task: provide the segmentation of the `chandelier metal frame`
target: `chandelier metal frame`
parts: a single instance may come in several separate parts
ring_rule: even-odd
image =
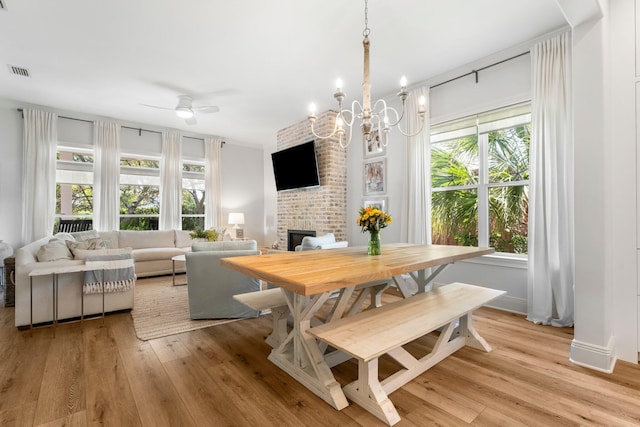
[[[316,138],[323,139],[329,139],[338,134],[340,147],[346,148],[351,141],[353,133],[353,126],[357,118],[362,120],[361,127],[365,144],[369,143],[374,136],[373,130],[377,128],[381,144],[387,146],[389,133],[392,127],[397,127],[402,134],[408,137],[416,136],[424,130],[425,100],[422,95],[419,100],[418,114],[420,118],[420,128],[411,134],[408,130],[403,130],[400,124],[405,115],[406,101],[409,95],[407,91],[407,82],[405,77],[401,77],[400,90],[396,95],[402,100],[402,109],[400,113],[394,108],[388,105],[384,99],[377,99],[371,108],[371,91],[369,57],[370,45],[369,35],[371,31],[368,25],[368,0],[365,0],[365,8],[364,19],[365,26],[363,31],[364,69],[363,94],[362,103],[356,100],[352,102],[350,109],[343,109],[343,102],[346,95],[342,89],[342,82],[339,78],[336,83],[337,89],[333,96],[338,101],[338,111],[332,132],[324,136],[317,134],[314,128],[314,124],[317,118],[315,104],[311,104],[308,119],[311,124],[311,131]],[[343,143],[345,132],[345,125],[348,129],[348,139]]]

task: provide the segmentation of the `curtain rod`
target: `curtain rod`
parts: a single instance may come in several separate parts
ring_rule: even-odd
[[[475,83],[478,83],[478,74],[479,72],[503,63],[520,57],[526,55],[530,53],[530,50],[522,53],[518,54],[506,59],[497,62],[483,67],[475,70],[473,70],[468,73],[461,75],[440,83],[430,86],[430,89],[432,89],[459,79],[471,75],[475,75]]]
[[[161,131],[150,130],[141,128],[137,128],[121,125],[121,129],[122,128],[139,131],[139,137],[143,131],[153,133],[162,134]],[[89,123],[93,123],[93,121],[89,120],[70,117],[64,116],[58,116],[58,118],[72,120],[85,122]],[[204,141],[204,138],[200,138],[188,136],[183,135],[182,138],[187,138],[197,140]],[[18,107],[17,111],[22,113],[23,109]],[[226,144],[226,142],[222,140],[222,145]]]

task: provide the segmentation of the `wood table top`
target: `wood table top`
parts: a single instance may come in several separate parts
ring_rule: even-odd
[[[368,256],[366,246],[351,247],[340,249],[316,250],[293,252],[285,252],[262,255],[231,257],[222,259],[221,264],[229,268],[276,285],[299,294],[307,296],[383,279],[465,259],[493,253],[495,249],[461,246],[439,245],[415,245],[398,243],[382,245],[382,255]]]

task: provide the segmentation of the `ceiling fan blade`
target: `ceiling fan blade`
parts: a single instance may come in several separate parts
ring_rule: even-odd
[[[197,119],[196,121],[195,115],[194,117],[188,118],[185,119],[185,123],[188,125],[196,125],[197,123]]]
[[[175,110],[175,107],[165,107],[153,105],[145,104],[140,104],[140,105],[153,108],[168,110]]]
[[[208,114],[212,113],[216,113],[220,111],[219,107],[215,106],[199,106],[201,107],[196,107],[192,109],[200,113]]]

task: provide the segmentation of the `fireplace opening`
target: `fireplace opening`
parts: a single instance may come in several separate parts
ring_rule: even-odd
[[[294,251],[296,246],[301,244],[304,237],[307,236],[316,237],[316,232],[312,230],[287,230],[288,251]]]

